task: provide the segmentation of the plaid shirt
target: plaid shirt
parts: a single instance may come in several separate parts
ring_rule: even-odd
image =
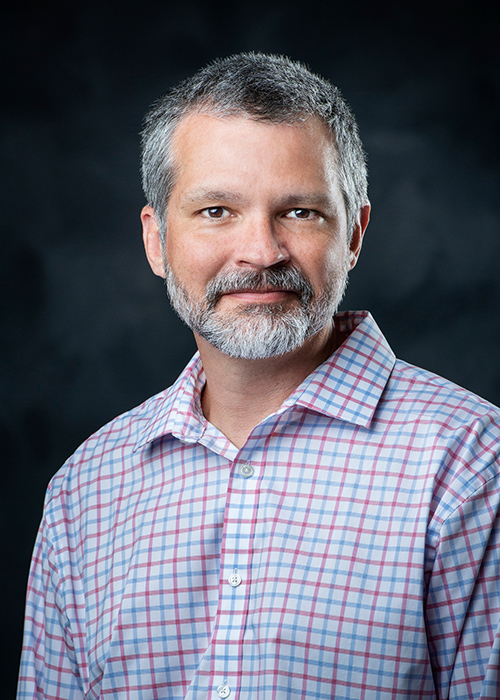
[[[337,315],[337,326],[351,332],[345,343],[298,387],[279,409],[256,426],[240,451],[203,418],[199,405],[204,374],[197,355],[173,387],[110,423],[84,443],[50,483],[30,577],[19,698],[77,698],[230,700],[461,698],[498,698],[500,595],[499,489],[500,410],[436,375],[397,361],[370,315],[362,312]]]

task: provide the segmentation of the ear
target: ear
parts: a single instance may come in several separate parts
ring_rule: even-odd
[[[350,261],[349,270],[353,269],[357,262],[361,250],[364,234],[369,222],[371,206],[369,202],[361,207],[357,215],[353,228],[352,237],[349,245],[350,249],[349,257]]]
[[[160,234],[160,228],[153,208],[149,206],[145,206],[141,212],[141,217],[143,233],[143,239],[146,255],[151,268],[154,273],[160,277],[165,278],[165,273]]]

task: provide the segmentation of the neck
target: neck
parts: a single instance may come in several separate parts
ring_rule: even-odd
[[[214,425],[238,448],[242,447],[251,431],[264,418],[278,409],[312,371],[326,360],[340,344],[332,323],[307,340],[301,348],[283,356],[260,360],[247,360],[231,357],[222,353],[202,338],[195,334],[207,381],[202,397],[202,409],[207,420]]]

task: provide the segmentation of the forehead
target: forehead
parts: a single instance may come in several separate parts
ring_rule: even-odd
[[[266,174],[270,177],[274,176],[282,182],[287,178],[296,180],[321,179],[329,182],[336,180],[337,164],[337,151],[330,133],[326,126],[315,117],[291,123],[276,123],[256,120],[243,116],[225,116],[203,113],[191,113],[182,119],[174,132],[171,144],[171,153],[177,177],[189,174],[194,177],[215,178],[237,170],[241,177],[260,178]]]

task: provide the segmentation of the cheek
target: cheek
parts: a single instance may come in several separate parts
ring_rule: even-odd
[[[168,263],[176,276],[185,286],[198,293],[204,293],[207,283],[219,272],[218,267],[217,260],[213,253],[204,246],[198,246],[186,241],[173,240],[169,242],[167,237],[166,253]]]
[[[327,287],[333,282],[341,277],[345,274],[348,261],[348,254],[347,245],[340,245],[336,246],[328,246],[323,248],[312,255],[310,250],[308,256],[303,257],[301,262],[300,257],[296,260],[315,288],[323,289]]]
[[[166,246],[167,261],[177,275],[190,282],[205,284],[223,269],[228,267],[231,256],[230,242],[226,237],[217,235],[203,234],[194,229],[184,222],[177,222],[167,227]]]

